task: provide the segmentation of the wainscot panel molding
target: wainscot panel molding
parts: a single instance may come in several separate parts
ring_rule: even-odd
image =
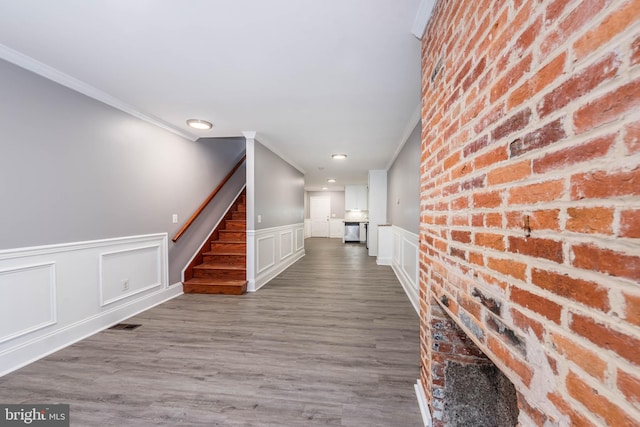
[[[5,250],[0,251],[0,376],[8,373],[174,297],[182,294],[182,283],[168,286],[168,237],[166,233]]]
[[[396,226],[391,226],[392,236],[392,249],[391,266],[407,295],[415,310],[419,315],[419,247],[418,242],[419,238],[417,234],[408,231]]]
[[[290,225],[258,230],[247,230],[247,292],[255,292],[298,260],[305,255],[304,246],[304,223]]]
[[[344,237],[344,219],[342,218],[331,218],[330,221],[330,238],[340,238],[340,239]]]
[[[310,219],[304,219],[304,237],[305,239],[311,237],[311,223]]]

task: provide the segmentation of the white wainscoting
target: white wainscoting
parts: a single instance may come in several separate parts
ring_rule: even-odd
[[[419,254],[418,235],[393,225],[391,228],[392,240],[380,239],[379,244],[384,244],[386,247],[378,249],[383,253],[391,253],[391,266],[409,299],[417,313],[419,313]]]
[[[295,262],[305,255],[304,246],[304,224],[300,223],[286,226],[276,227],[260,230],[247,230],[247,291],[255,292]]]
[[[168,285],[167,233],[6,250],[0,251],[0,376],[19,368],[182,293],[182,284]]]
[[[344,219],[342,218],[334,218],[330,219],[330,238],[338,238],[342,239],[344,236]]]

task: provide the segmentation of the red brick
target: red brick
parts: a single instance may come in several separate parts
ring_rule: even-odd
[[[470,173],[474,171],[473,165],[470,161],[465,163],[459,164],[452,169],[451,172],[451,180],[454,180]]]
[[[617,35],[625,31],[626,28],[640,19],[640,3],[635,0],[630,0],[619,8],[613,8],[612,13],[607,16],[601,23],[589,31],[574,43],[573,48],[576,54],[577,59],[597,50],[601,46]]]
[[[636,404],[640,403],[640,378],[639,378],[619,369],[617,371],[617,384],[618,388],[625,396],[627,400],[631,402]]]
[[[514,39],[516,34],[524,28],[527,22],[531,18],[533,2],[527,1],[514,18],[509,22],[507,26],[502,27],[502,31],[494,40],[490,48],[488,53],[490,60],[494,60],[499,54],[507,49],[510,42]]]
[[[490,351],[520,378],[527,388],[531,382],[533,375],[532,369],[524,362],[515,356],[497,339],[490,335],[488,336],[488,346]]]
[[[486,65],[486,59],[483,57],[476,65],[472,71],[462,84],[462,90],[466,92],[476,81],[485,69]]]
[[[570,371],[566,379],[566,386],[567,390],[571,396],[583,404],[587,409],[603,418],[606,425],[620,427],[633,427],[638,425],[632,417],[627,413],[602,394],[598,389],[594,388],[585,382],[577,375],[574,372]]]
[[[640,340],[637,336],[631,335],[612,329],[610,326],[599,323],[591,317],[573,313],[570,325],[571,330],[604,349],[614,351],[622,357],[635,364],[640,365]]]
[[[493,192],[481,193],[477,193],[473,194],[473,206],[476,208],[494,208],[499,206],[502,202],[502,197],[500,192],[495,191]]]
[[[524,52],[528,51],[531,45],[534,44],[540,33],[540,30],[542,26],[542,18],[538,17],[530,26],[526,28],[518,38],[515,43],[512,50],[518,53],[520,58]]]
[[[538,258],[544,258],[559,263],[563,262],[562,242],[547,239],[537,238],[525,238],[509,236],[508,240],[509,244],[509,251]]]
[[[562,307],[556,303],[546,298],[516,287],[511,287],[510,300],[520,306],[528,309],[537,313],[558,324],[560,324],[560,319]]]
[[[546,56],[571,36],[575,34],[583,26],[587,23],[605,6],[605,0],[586,0],[577,4],[574,10],[569,13],[566,18],[562,20],[558,26],[558,31],[550,32],[548,37],[542,42],[541,47],[542,54]],[[547,10],[547,14],[546,19],[549,21],[554,20],[561,14],[568,2],[565,0],[560,0],[550,6]]]
[[[624,295],[625,303],[625,317],[626,321],[640,327],[640,296],[635,296],[626,294]]]
[[[607,363],[600,358],[596,353],[575,342],[573,339],[555,333],[551,335],[553,345],[559,353],[577,365],[589,374],[601,381],[604,381],[607,368]]]
[[[553,82],[563,73],[566,57],[566,52],[563,52],[555,58],[537,71],[535,75],[528,79],[518,88],[512,92],[507,101],[507,108],[510,110],[520,105],[524,102],[528,100],[547,86]]]
[[[471,232],[469,231],[452,230],[451,232],[451,236],[452,240],[457,241],[463,243],[470,243],[471,241]]]
[[[539,116],[543,117],[560,110],[572,101],[588,93],[605,81],[609,80],[617,75],[620,67],[620,62],[615,53],[612,53],[584,70],[578,73],[573,74],[566,82],[562,84],[547,95],[539,102],[537,109]]]
[[[484,136],[477,139],[473,141],[466,145],[463,149],[463,153],[465,158],[469,156],[486,147],[488,143],[488,136],[484,135]]]
[[[479,169],[495,164],[499,162],[507,159],[507,153],[506,146],[500,146],[484,154],[477,157],[474,162],[475,168]]]
[[[640,256],[629,255],[625,253],[597,247],[592,244],[583,244],[573,246],[574,259],[573,264],[576,267],[608,274],[613,276],[629,278],[636,281],[640,281]]]
[[[639,63],[640,63],[640,36],[638,36],[634,41],[632,44],[631,49],[630,55],[631,55],[630,61],[631,65],[635,65]]]
[[[475,244],[481,246],[487,247],[498,250],[503,251],[505,247],[504,243],[503,236],[499,234],[485,233],[475,233]]]
[[[510,259],[503,259],[489,258],[487,266],[490,269],[503,274],[508,275],[521,280],[525,280],[526,265],[522,263],[514,261]]]
[[[566,230],[575,232],[591,234],[595,233],[608,234],[612,234],[612,225],[614,212],[614,208],[594,207],[585,207],[577,208],[568,207],[567,212],[569,217],[566,223]]]
[[[575,175],[571,177],[571,196],[572,200],[586,199],[602,199],[620,196],[625,196],[640,195],[640,166],[630,171],[617,171],[609,173],[602,171],[589,172]]]
[[[543,340],[544,333],[546,329],[541,323],[537,321],[526,315],[519,310],[512,308],[510,312],[515,326],[517,327],[526,333],[530,330],[533,331],[537,338],[541,341]]]
[[[519,229],[523,230],[525,226],[525,217],[529,217],[529,226],[532,232],[540,230],[559,230],[559,217],[560,209],[552,209],[550,210],[541,210],[528,213],[520,211],[506,212],[507,224],[507,228],[514,229]]]
[[[469,252],[469,262],[473,264],[480,265],[480,266],[484,265],[484,261],[483,254],[475,252]]]
[[[565,298],[582,303],[586,305],[600,310],[606,313],[610,308],[608,294],[608,290],[596,283],[572,277],[567,274],[562,274],[537,268],[532,268],[532,283],[537,286]]]
[[[485,227],[494,228],[500,228],[502,225],[502,214],[500,213],[487,213],[485,216],[484,221]]]
[[[465,191],[472,190],[476,190],[484,187],[485,178],[485,174],[482,174],[469,179],[461,183],[460,188],[461,186],[461,190]]]
[[[624,139],[625,145],[629,154],[640,152],[640,121],[636,121],[628,124],[625,126],[625,130]]]
[[[483,131],[502,118],[504,114],[504,104],[497,104],[474,125],[474,129],[477,134],[481,134]]]
[[[508,195],[508,202],[511,205],[526,204],[534,204],[542,202],[556,200],[560,198],[564,190],[564,185],[563,180],[553,180],[539,183],[516,187],[509,190]]]
[[[513,133],[523,129],[529,124],[531,116],[531,111],[527,108],[516,113],[508,117],[491,132],[491,137],[494,141],[499,140]]]
[[[531,162],[528,160],[517,163],[513,163],[496,169],[494,169],[487,173],[487,181],[488,185],[495,185],[507,183],[524,179],[531,174]]]
[[[616,89],[581,107],[573,116],[575,130],[579,133],[583,132],[618,119],[633,110],[640,106],[640,80],[635,80]]]
[[[516,391],[517,400],[517,404],[520,411],[528,416],[533,421],[535,426],[541,426],[550,425],[548,416],[539,410],[531,406],[527,401],[525,396],[521,392]]]
[[[443,167],[444,170],[448,170],[456,164],[457,164],[460,159],[460,152],[458,151],[453,154],[444,160]]]
[[[565,138],[566,134],[564,127],[563,119],[557,119],[530,133],[510,143],[509,148],[511,158],[524,154],[531,151],[546,147]]]
[[[451,203],[451,210],[453,210],[457,211],[465,209],[469,206],[469,202],[468,197],[464,196],[465,197],[461,197],[454,199]]]
[[[564,397],[557,393],[548,393],[547,397],[560,411],[562,413],[566,415],[570,418],[570,423],[568,424],[572,427],[594,427],[596,426],[581,414],[574,409],[573,405],[568,404],[564,399]],[[565,1],[567,0],[560,0]]]
[[[533,161],[533,171],[536,173],[543,173],[548,171],[566,168],[575,164],[592,160],[603,157],[608,154],[615,141],[616,134],[610,134],[587,142],[576,146],[572,146],[558,151],[549,153],[540,158]]]
[[[472,226],[477,227],[482,227],[484,224],[484,215],[480,213],[476,214],[473,214],[472,217]]]

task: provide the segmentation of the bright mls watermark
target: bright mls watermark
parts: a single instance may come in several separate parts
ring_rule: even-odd
[[[54,404],[50,405],[42,404],[0,404],[0,427],[20,426],[43,427],[69,427],[69,404]]]

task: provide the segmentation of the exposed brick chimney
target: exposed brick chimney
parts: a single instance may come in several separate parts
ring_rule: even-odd
[[[421,378],[435,425],[456,425],[442,414],[441,377],[448,366],[462,362],[454,346],[444,352],[436,339],[447,319],[481,350],[513,384],[519,412],[516,417],[522,426],[640,426],[640,0],[498,0],[454,1],[438,0],[423,38],[422,53],[422,137],[420,249],[421,323]]]

